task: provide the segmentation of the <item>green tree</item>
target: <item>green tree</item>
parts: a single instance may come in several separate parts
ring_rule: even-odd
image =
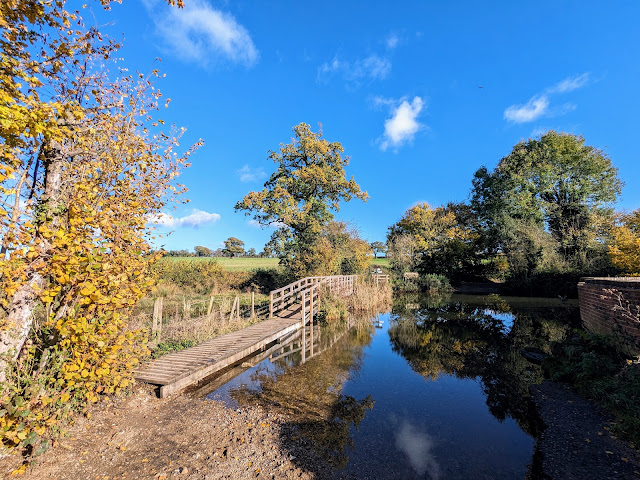
[[[378,241],[375,241],[370,244],[370,247],[374,253],[374,257],[378,259],[378,253],[385,253],[386,255],[387,248],[386,244],[382,242]]]
[[[222,251],[224,256],[230,257],[234,257],[238,255],[242,255],[244,252],[244,242],[239,239],[235,237],[230,237],[223,242],[225,246]]]
[[[195,246],[194,249],[196,256],[201,257],[210,257],[213,255],[213,251],[210,249],[206,247],[202,246]]]
[[[235,206],[236,210],[242,210],[265,227],[276,225],[280,227],[272,236],[283,266],[293,277],[307,276],[308,270],[303,259],[313,254],[312,250],[324,228],[333,217],[333,212],[340,210],[340,201],[349,201],[353,198],[365,200],[369,197],[352,178],[348,181],[344,168],[349,162],[349,157],[342,155],[344,151],[342,145],[337,142],[329,142],[322,138],[322,132],[313,132],[308,124],[302,123],[293,128],[295,136],[289,144],[281,144],[279,151],[271,151],[269,157],[277,164],[277,168],[264,185],[263,190],[249,193]]]
[[[486,231],[489,249],[505,252],[511,265],[525,247],[527,259],[522,266],[522,274],[527,275],[543,263],[543,258],[558,254],[560,260],[578,269],[588,268],[601,243],[598,237],[602,230],[601,226],[611,214],[611,205],[620,193],[622,184],[609,157],[599,149],[586,145],[583,137],[550,131],[538,138],[516,144],[510,154],[503,158],[492,173],[482,166],[474,175],[471,206]],[[555,244],[555,248],[548,251],[549,244]]]
[[[479,256],[477,250],[477,233],[466,205],[450,203],[446,206],[437,207],[433,208],[426,203],[420,203],[407,210],[401,219],[389,228],[388,242],[394,245],[393,250],[392,261],[397,263],[399,259],[398,255],[407,248],[406,236],[413,238],[414,251],[413,266],[421,273],[425,274],[432,273],[445,275],[450,278],[474,272],[474,265],[479,262]],[[407,263],[405,259],[400,262]]]

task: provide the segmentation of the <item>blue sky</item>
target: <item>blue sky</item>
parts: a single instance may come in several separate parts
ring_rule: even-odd
[[[551,129],[583,135],[588,143],[607,151],[626,185],[617,208],[634,209],[640,206],[640,170],[636,140],[640,125],[640,28],[640,1],[453,1],[351,2],[237,1],[187,0],[184,11],[167,7],[162,0],[128,0],[104,13],[94,4],[93,16],[84,16],[113,38],[124,39],[121,64],[144,73],[159,67],[167,76],[157,85],[172,102],[161,118],[187,128],[183,146],[202,138],[205,142],[180,180],[188,186],[190,203],[166,211],[164,231],[174,232],[162,241],[167,249],[220,246],[223,240],[234,235],[260,251],[272,232],[260,229],[232,207],[250,190],[258,190],[275,166],[267,157],[269,151],[291,141],[293,126],[301,122],[322,126],[326,139],[341,142],[352,161],[346,170],[372,197],[365,203],[356,200],[344,205],[336,218],[354,223],[366,240],[385,240],[387,227],[399,219],[405,210],[420,200],[435,205],[468,199],[473,173],[483,164],[492,169],[515,143]]]

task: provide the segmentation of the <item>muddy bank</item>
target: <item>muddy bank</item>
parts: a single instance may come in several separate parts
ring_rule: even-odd
[[[542,431],[536,445],[535,462],[538,471],[534,478],[540,478],[558,480],[636,480],[640,479],[640,456],[626,443],[614,437],[610,432],[608,426],[613,419],[587,400],[575,393],[568,385],[545,381],[541,384],[530,387],[533,402],[543,424]]]
[[[309,445],[296,435],[294,430],[283,426],[287,420],[258,408],[229,409],[220,403],[183,396],[166,399],[157,399],[150,389],[139,389],[133,396],[93,407],[91,418],[80,417],[67,430],[66,436],[58,440],[54,445],[22,478],[31,479],[163,479],[172,478],[195,479],[322,479],[339,478],[328,465],[314,454]],[[17,466],[15,457],[0,459],[0,472],[4,478]]]

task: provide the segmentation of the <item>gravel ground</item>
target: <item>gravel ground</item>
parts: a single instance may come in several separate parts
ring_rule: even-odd
[[[597,407],[573,391],[568,385],[546,381],[541,384],[530,386],[532,398],[544,427],[536,446],[537,461],[542,471],[541,478],[557,480],[640,480],[640,458],[635,450],[631,449],[628,444],[614,437],[609,431],[607,425],[613,420]]]
[[[308,445],[291,431],[281,427],[280,417],[258,408],[229,409],[220,403],[182,396],[166,399],[157,399],[150,389],[142,388],[129,397],[93,407],[91,418],[80,417],[68,428],[66,436],[58,440],[49,452],[21,477],[27,479],[166,479],[170,478],[193,479],[326,479],[341,478],[323,461],[316,456]],[[17,457],[7,457],[0,460],[0,472],[6,476],[16,465]]]

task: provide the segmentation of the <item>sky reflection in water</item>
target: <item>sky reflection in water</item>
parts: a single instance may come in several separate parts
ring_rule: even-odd
[[[300,352],[272,361],[266,360],[245,372],[210,395],[231,404],[256,403],[294,416],[289,426],[315,443],[318,452],[344,473],[360,478],[447,479],[463,478],[486,479],[524,478],[533,450],[532,427],[524,399],[528,385],[541,379],[540,368],[527,362],[518,352],[527,345],[549,350],[549,341],[562,339],[575,319],[576,308],[558,301],[453,295],[447,299],[414,298],[397,302],[391,314],[382,315],[382,328],[373,328],[367,321],[338,336],[336,325],[322,332],[316,350],[324,343],[325,351],[300,365]]]

